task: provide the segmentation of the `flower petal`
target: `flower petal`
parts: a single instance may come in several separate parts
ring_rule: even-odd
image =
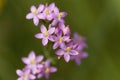
[[[55,30],[54,26],[53,28],[51,28],[48,30],[49,34],[53,34]]]
[[[43,46],[46,46],[48,42],[48,38],[43,38],[42,41]]]
[[[23,72],[22,71],[18,69],[19,70],[16,70],[17,75],[22,76],[23,76]]]
[[[56,51],[56,54],[60,56],[64,54],[64,50],[60,49]]]
[[[67,13],[66,12],[62,12],[62,17],[68,16],[67,15]]]
[[[23,77],[20,77],[16,80],[23,80]]]
[[[31,51],[29,54],[29,59],[31,60],[35,60],[36,56],[34,51]]]
[[[25,64],[30,64],[30,60],[27,58],[23,57],[22,60]]]
[[[63,39],[65,41],[69,40],[70,36],[64,36]]]
[[[34,11],[37,10],[35,9],[37,8],[33,5],[33,7],[32,5],[30,9],[32,13]]]
[[[37,15],[39,19],[43,19],[44,21],[45,17],[42,13],[41,13]]]
[[[56,41],[56,37],[51,35],[50,34],[49,39],[50,41],[55,42]]]
[[[45,6],[42,4],[40,4],[38,8],[38,12],[42,12],[43,11]]]
[[[53,50],[54,49],[58,48],[59,44],[58,42],[55,42],[53,46]]]
[[[33,79],[37,78],[33,75],[29,75],[29,78],[33,80]]]
[[[75,50],[71,50],[70,53],[70,55],[78,55],[79,54],[78,51]]]
[[[43,38],[43,34],[41,33],[39,33],[35,35],[36,38],[41,39]]]
[[[49,10],[51,11],[55,9],[55,3],[51,3],[49,6]]]
[[[35,16],[31,13],[28,13],[26,16],[26,19],[31,19]]]
[[[68,62],[69,62],[70,58],[70,55],[67,53],[65,53],[64,56],[65,61]]]
[[[53,26],[55,26],[58,22],[58,20],[54,19],[51,24]]]
[[[37,18],[36,15],[33,19],[34,25],[37,26],[38,26],[39,22],[38,16]]]
[[[42,33],[44,33],[44,31],[47,31],[46,27],[43,25],[42,24],[40,28]]]
[[[41,56],[37,56],[36,60],[38,63],[42,61],[44,57],[45,56],[39,55]]]
[[[52,73],[57,71],[57,68],[53,67],[50,67],[50,72],[52,72]]]

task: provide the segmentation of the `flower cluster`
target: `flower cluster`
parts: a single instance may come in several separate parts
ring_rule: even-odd
[[[23,57],[22,59],[23,63],[27,64],[26,65],[23,69],[23,70],[18,69],[16,72],[20,77],[19,76],[18,80],[34,80],[38,78],[42,78],[44,75],[46,79],[49,79],[50,73],[56,72],[57,70],[57,68],[50,66],[50,60],[43,61],[44,57],[44,56],[41,55],[37,56],[36,56],[34,51],[31,51],[28,57]]]
[[[66,24],[64,19],[67,15],[67,13],[65,12],[61,12],[55,4],[56,3],[53,3],[49,4],[45,4],[47,5],[40,4],[38,8],[34,7],[36,6],[31,6],[30,10],[31,12],[26,15],[26,19],[33,19],[33,22],[35,26],[38,26],[40,21],[45,23],[40,25],[40,32],[36,34],[35,33],[35,38],[40,39],[42,39],[42,45],[46,47],[47,46],[49,45],[49,42],[52,43],[52,47],[51,50],[53,50],[58,58],[59,59],[63,57],[66,62],[69,62],[71,60],[75,60],[75,62],[79,65],[81,63],[81,59],[85,58],[89,57],[88,56],[87,52],[82,51],[87,47],[87,46],[85,42],[86,41],[85,37],[80,36],[78,33],[74,33],[72,38],[71,35],[71,31],[69,26],[67,25]],[[33,80],[37,78],[40,78],[44,76],[47,78],[45,79],[49,79],[49,73],[55,72],[58,70],[54,67],[51,67],[50,64],[51,60],[50,62],[49,57],[45,57],[48,59],[45,62],[41,60],[43,60],[43,56],[35,56],[35,54],[32,50],[27,58],[22,58],[22,61],[26,64],[25,68],[21,71],[22,70],[17,70],[17,74],[21,77],[17,79],[20,80]]]

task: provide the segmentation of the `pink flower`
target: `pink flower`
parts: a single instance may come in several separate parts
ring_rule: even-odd
[[[36,76],[35,78],[35,75],[31,74],[29,69],[24,69],[23,71],[18,69],[19,70],[16,70],[17,75],[20,76],[17,80],[35,80]]]
[[[52,23],[51,22],[52,26],[54,26],[58,23],[65,23],[64,18],[67,14],[66,12],[59,12],[59,10],[56,6],[54,10],[54,16],[53,14],[54,19]]]
[[[53,15],[55,7],[55,3],[51,3],[48,7],[48,4],[46,4],[45,9],[43,12],[43,15],[46,17],[44,18],[50,21],[53,19]]]
[[[45,19],[45,18],[42,12],[43,12],[44,8],[44,5],[40,4],[38,8],[38,10],[35,6],[31,6],[30,10],[31,12],[26,15],[26,19],[33,19],[34,24],[37,26],[39,23],[39,19]]]
[[[42,43],[45,47],[47,45],[48,41],[48,40],[52,40],[52,34],[54,33],[55,29],[54,27],[49,27],[48,31],[44,25],[41,25],[41,29],[40,27],[42,33],[39,33],[35,35],[36,38],[41,39],[42,39]]]
[[[34,74],[38,73],[37,72],[37,70],[38,66],[42,66],[40,67],[44,66],[39,63],[43,60],[44,57],[40,55],[41,56],[36,56],[34,51],[31,51],[29,54],[28,58],[24,57],[23,56],[22,61],[26,64],[26,68],[28,68],[33,71],[31,72]]]

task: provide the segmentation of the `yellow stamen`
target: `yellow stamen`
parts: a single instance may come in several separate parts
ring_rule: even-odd
[[[27,80],[28,76],[26,73],[24,76],[24,80]]]
[[[50,13],[50,12],[48,8],[47,7],[45,12],[48,16]]]
[[[59,20],[61,18],[63,14],[61,13],[59,13],[57,17]]]
[[[47,37],[49,33],[46,29],[44,32],[44,36]]]
[[[37,14],[37,10],[36,9],[31,12],[35,15]]]
[[[49,73],[51,71],[49,70],[51,69],[47,68],[46,67],[45,72]]]
[[[32,59],[31,64],[35,65],[33,64],[36,64],[36,62],[37,61],[33,60]]]
[[[63,38],[61,36],[59,39],[60,44],[63,40]]]
[[[68,52],[71,50],[70,46],[69,48],[68,46],[65,51]]]

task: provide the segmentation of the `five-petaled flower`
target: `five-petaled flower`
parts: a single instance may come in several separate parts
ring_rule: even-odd
[[[69,43],[67,47],[67,45],[62,46],[61,49],[57,50],[56,53],[57,55],[61,57],[62,56],[64,55],[64,58],[66,62],[69,62],[70,60],[70,56],[73,55],[78,55],[79,54],[78,51],[77,51],[73,49],[73,45],[69,45]]]
[[[34,51],[31,51],[29,54],[28,59],[27,57],[23,57],[22,60],[27,66],[25,67],[31,69],[33,74],[36,74],[37,72],[38,65],[40,67],[42,67],[44,66],[39,63],[43,60],[44,57],[42,55],[38,56],[36,56]]]
[[[49,27],[48,31],[47,28],[43,25],[41,25],[41,29],[40,27],[42,33],[39,33],[35,35],[36,38],[41,39],[42,39],[42,43],[45,47],[47,45],[48,41],[49,40],[53,40],[52,37],[53,32],[54,34],[55,28],[50,26]]]
[[[32,80],[36,79],[35,75],[31,74],[29,69],[24,69],[23,71],[18,69],[17,71],[16,69],[16,72],[19,77],[17,80]]]
[[[26,19],[33,19],[34,24],[37,26],[39,22],[39,19],[45,19],[45,18],[42,12],[43,12],[44,8],[44,5],[40,4],[38,8],[38,10],[35,6],[31,6],[30,10],[31,12],[26,15]]]

